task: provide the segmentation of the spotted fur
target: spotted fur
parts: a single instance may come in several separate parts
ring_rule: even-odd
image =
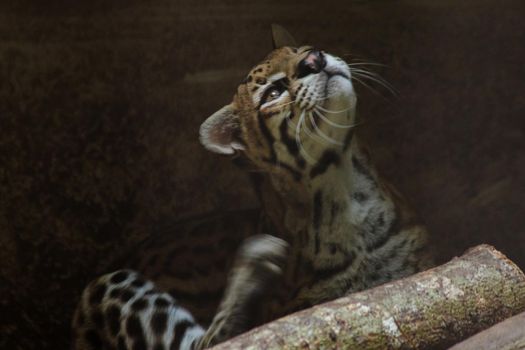
[[[233,221],[238,227],[225,227],[212,220],[205,225],[204,236],[196,234],[200,229],[192,228],[187,237],[200,242],[185,261],[182,246],[171,246],[169,235],[153,237],[138,248],[141,258],[135,268],[154,281],[155,286],[132,271],[121,271],[101,277],[85,290],[74,320],[75,349],[176,349],[201,348],[217,343],[254,326],[291,312],[420,271],[432,265],[426,247],[427,233],[401,195],[378,174],[364,145],[355,131],[356,96],[352,82],[353,72],[341,59],[308,46],[281,45],[252,69],[238,88],[232,102],[209,117],[200,128],[201,143],[209,150],[220,154],[237,155],[234,160],[249,170],[261,202],[261,210],[255,215],[242,215]],[[226,239],[238,242],[261,232],[273,235],[250,238],[239,248],[235,245],[212,243]],[[201,261],[199,253],[207,256],[212,263],[194,268],[191,261]],[[275,41],[291,40],[289,34],[280,34]],[[230,257],[236,249],[238,257],[230,264]],[[212,306],[201,308],[213,299]],[[229,280],[222,277],[230,270]],[[290,247],[285,253],[285,240]],[[204,326],[199,326],[192,315]]]

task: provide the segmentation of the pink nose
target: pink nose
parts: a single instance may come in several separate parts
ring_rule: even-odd
[[[323,53],[317,50],[311,50],[308,54],[304,59],[299,62],[298,69],[298,78],[304,77],[310,74],[315,74],[320,72],[326,65],[326,60]]]

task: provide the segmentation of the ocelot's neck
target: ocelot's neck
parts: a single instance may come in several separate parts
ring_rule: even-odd
[[[345,147],[324,150],[316,164],[312,165],[299,181],[293,182],[277,176],[268,175],[262,182],[261,193],[263,209],[273,225],[277,230],[276,234],[281,235],[291,243],[294,250],[299,251],[303,258],[309,259],[314,268],[324,268],[340,264],[356,255],[356,251],[365,251],[380,243],[372,236],[378,231],[373,225],[391,226],[396,217],[395,208],[389,192],[382,185],[365,151],[361,149],[357,135],[348,134]]]

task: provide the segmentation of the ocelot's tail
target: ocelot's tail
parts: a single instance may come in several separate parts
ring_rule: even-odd
[[[84,291],[73,320],[73,349],[77,350],[114,349],[193,349],[194,345],[204,334],[203,328],[195,322],[191,314],[182,307],[168,294],[155,290],[153,283],[142,279],[138,273],[130,270],[121,270],[116,272],[102,276],[88,285]]]
[[[73,340],[72,349],[76,350],[123,349],[136,350],[172,350],[201,349],[225,340],[247,330],[253,323],[250,312],[275,279],[281,274],[285,259],[287,243],[273,236],[261,235],[248,238],[238,252],[222,301],[210,326],[205,330],[197,324],[191,314],[170,295],[156,289],[153,283],[142,278],[137,272],[130,270],[122,270],[107,274],[91,282],[84,291],[74,316],[72,327]]]

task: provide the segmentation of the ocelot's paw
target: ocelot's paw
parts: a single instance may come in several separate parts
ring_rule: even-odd
[[[246,264],[252,265],[253,268],[266,277],[276,276],[282,274],[289,245],[283,240],[274,236],[260,234],[246,239],[239,251],[240,259]]]

